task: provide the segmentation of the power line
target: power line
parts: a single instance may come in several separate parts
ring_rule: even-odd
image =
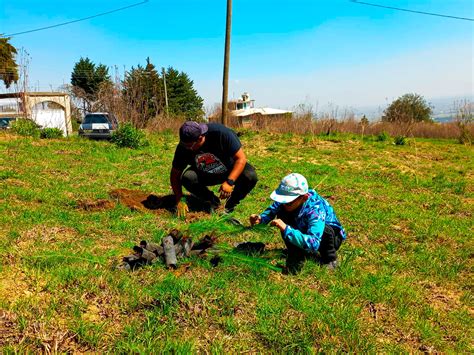
[[[134,7],[147,3],[150,0],[144,0],[144,1],[137,3],[132,4],[124,7],[119,8],[105,12],[82,18],[79,19],[53,25],[39,28],[25,31],[6,35],[2,37],[11,37],[29,33],[45,30],[70,24],[86,20],[102,16]]]
[[[472,18],[459,17],[455,16],[440,14],[421,11],[418,11],[401,8],[388,6],[377,4],[369,3],[356,0],[349,0],[352,2],[358,4],[377,7],[391,9],[401,11],[414,13],[428,15],[442,17],[454,19],[470,21],[474,21],[474,19]]]

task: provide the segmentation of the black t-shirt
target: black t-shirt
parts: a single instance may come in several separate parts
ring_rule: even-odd
[[[230,129],[218,123],[208,123],[208,131],[205,136],[205,141],[198,151],[193,151],[184,147],[180,143],[176,148],[172,166],[177,170],[182,171],[189,165],[196,169],[199,173],[216,175],[227,174],[232,170],[234,163],[233,157],[241,147],[241,143],[236,134]]]

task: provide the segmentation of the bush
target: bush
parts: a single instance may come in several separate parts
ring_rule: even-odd
[[[390,135],[384,131],[380,133],[376,136],[376,141],[382,142],[387,141],[390,137]]]
[[[40,136],[40,132],[39,127],[35,122],[29,119],[23,118],[19,118],[11,124],[11,128],[13,132],[19,135],[24,136],[29,136],[38,138]]]
[[[63,132],[61,129],[57,128],[45,128],[41,130],[40,134],[40,138],[47,139],[63,138]]]
[[[458,142],[461,144],[465,144],[470,145],[472,141],[472,137],[470,132],[469,132],[465,126],[460,126],[460,134],[458,138]]]
[[[405,145],[407,142],[407,140],[405,136],[396,136],[394,139],[394,144],[397,145]]]
[[[394,101],[386,108],[382,117],[382,120],[388,122],[403,122],[407,123],[420,122],[431,122],[432,108],[421,95],[415,94],[405,94]]]
[[[110,140],[115,144],[120,147],[128,147],[134,149],[147,145],[148,143],[145,138],[145,136],[143,132],[136,128],[130,123],[125,123],[118,128],[113,134]]]

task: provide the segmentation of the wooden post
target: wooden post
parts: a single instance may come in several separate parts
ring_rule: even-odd
[[[168,98],[167,93],[166,78],[166,74],[165,69],[166,68],[162,67],[162,73],[164,84],[165,103],[165,113],[167,119],[168,117]]]
[[[224,125],[227,125],[227,114],[228,108],[227,110],[228,96],[228,81],[229,61],[230,51],[231,29],[232,7],[232,0],[227,0],[227,10],[226,25],[225,48],[224,58],[223,81],[223,85],[222,108],[222,119],[221,123]]]

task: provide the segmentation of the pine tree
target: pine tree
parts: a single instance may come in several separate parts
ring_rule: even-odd
[[[92,103],[97,100],[97,95],[102,84],[110,82],[110,76],[108,72],[108,68],[102,64],[95,65],[89,58],[81,58],[74,66],[71,76],[71,83],[76,96],[84,101],[84,106],[90,107]]]
[[[169,112],[175,115],[181,115],[186,117],[186,119],[200,120],[204,116],[203,105],[203,99],[198,94],[196,90],[193,86],[193,82],[186,73],[178,71],[171,67],[169,67],[166,72],[166,79],[169,108]]]
[[[151,62],[149,58],[147,58],[147,63],[145,67],[138,65],[137,68],[133,68],[127,73],[123,82],[123,94],[126,101],[140,116],[140,122],[134,122],[139,126],[144,126],[150,119],[163,112],[163,106],[164,98],[162,92],[162,81],[155,67]]]

